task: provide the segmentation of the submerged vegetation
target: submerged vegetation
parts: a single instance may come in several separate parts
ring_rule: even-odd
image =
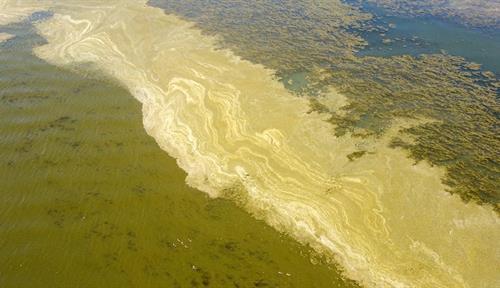
[[[447,172],[445,182],[450,188],[450,192],[459,194],[463,199],[492,204],[500,212],[500,164],[499,160],[500,134],[498,123],[500,112],[498,97],[499,81],[493,73],[481,70],[479,65],[467,62],[463,58],[443,53],[415,57],[407,55],[388,57],[357,56],[356,52],[367,44],[355,31],[369,31],[381,28],[370,25],[371,14],[339,1],[289,1],[249,3],[241,0],[221,1],[173,1],[151,0],[150,4],[163,8],[168,13],[174,13],[195,22],[206,33],[220,36],[220,46],[234,51],[242,57],[275,70],[278,77],[284,79],[286,85],[300,95],[313,95],[310,106],[320,113],[329,113],[337,135],[348,133],[362,137],[379,137],[389,128],[395,119],[400,118],[418,120],[418,125],[402,130],[399,137],[395,137],[392,146],[406,149],[415,161],[428,160],[431,164],[445,167]],[[323,100],[331,87],[348,97],[347,104],[339,109],[331,109]],[[294,81],[305,83],[300,85],[292,85]]]
[[[447,52],[417,56],[413,54],[388,57],[362,56],[367,46],[366,32],[390,31],[365,11],[336,0],[268,1],[253,3],[238,0],[182,1],[152,1],[170,13],[145,5],[147,0],[80,1],[1,1],[3,19],[48,9],[50,13],[35,14],[24,23],[0,27],[0,32],[15,36],[0,44],[1,111],[0,173],[9,179],[2,184],[2,219],[6,219],[0,234],[2,263],[0,285],[40,283],[57,287],[84,279],[90,288],[110,282],[116,286],[229,287],[352,287],[460,287],[494,286],[497,281],[495,244],[500,237],[498,217],[490,206],[467,205],[444,190],[498,207],[498,131],[498,82],[494,74]]]
[[[401,0],[367,0],[371,2],[392,12],[391,13],[412,16],[422,16],[431,15],[459,22],[459,23],[474,27],[485,27],[497,29],[500,28],[500,0],[494,0],[415,0],[411,1]]]
[[[33,48],[47,43],[28,22],[0,27],[0,32],[9,33],[11,40],[0,43],[0,175],[0,215],[2,220],[0,224],[0,287],[104,287],[290,287],[358,287],[353,281],[347,280],[321,256],[245,213],[227,201],[210,199],[200,192],[190,188],[184,182],[186,175],[144,130],[140,105],[126,89],[99,73],[76,72],[54,66],[33,55]]]

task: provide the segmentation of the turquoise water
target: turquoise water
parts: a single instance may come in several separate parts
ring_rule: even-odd
[[[361,32],[362,37],[367,40],[369,45],[357,54],[363,56],[389,56],[410,54],[416,56],[423,54],[428,54],[445,52],[452,55],[463,56],[466,60],[482,64],[484,70],[489,70],[498,75],[500,71],[500,32],[476,28],[468,28],[456,23],[429,16],[416,18],[412,17],[389,16],[385,10],[366,4],[361,8],[375,15],[373,25],[389,28],[387,32],[381,31]],[[384,39],[390,39],[390,43],[384,43]]]

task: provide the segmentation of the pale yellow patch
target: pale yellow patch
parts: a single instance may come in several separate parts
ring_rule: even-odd
[[[47,1],[22,1],[0,0],[0,26],[21,21],[33,13],[40,10],[47,8],[50,3]]]
[[[1,43],[13,38],[15,36],[7,33],[0,33],[0,43]]]

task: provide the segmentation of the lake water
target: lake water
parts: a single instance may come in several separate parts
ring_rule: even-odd
[[[498,75],[500,74],[500,31],[482,28],[468,28],[458,23],[445,20],[430,16],[418,18],[388,15],[386,11],[373,5],[365,3],[362,7],[377,16],[373,24],[388,28],[388,32],[365,32],[361,34],[368,41],[369,46],[359,52],[359,55],[386,56],[401,55],[407,54],[416,56],[423,54],[439,53],[443,50],[450,54],[461,56],[470,61],[481,64],[485,70],[491,71]]]
[[[498,39],[495,33],[471,29],[437,19],[387,16],[373,6],[360,10],[341,1],[202,1],[124,0],[0,1],[0,116],[0,287],[494,287],[499,285],[500,179],[498,124]],[[470,61],[485,65],[481,69]]]
[[[227,201],[210,199],[200,192],[190,188],[184,182],[186,175],[143,129],[140,105],[125,89],[98,73],[80,74],[54,66],[32,55],[32,47],[45,43],[28,22],[1,28],[1,31],[15,35],[13,39],[0,45],[1,118],[0,167],[0,219],[0,287],[269,287],[356,287],[340,276],[333,265],[326,264],[321,258],[288,237],[280,234]],[[318,264],[310,264],[313,257]]]

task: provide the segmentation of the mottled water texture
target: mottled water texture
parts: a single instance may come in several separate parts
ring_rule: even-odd
[[[186,182],[211,196],[229,199],[274,228],[289,235],[340,265],[346,276],[367,287],[498,287],[498,245],[500,221],[491,206],[463,202],[458,196],[445,192],[449,187],[442,183],[446,170],[423,161],[417,162],[407,157],[408,150],[391,148],[398,136],[403,143],[411,143],[410,134],[399,131],[436,122],[424,113],[427,102],[441,104],[424,91],[435,87],[422,88],[421,84],[435,85],[441,77],[450,77],[461,94],[465,89],[487,99],[492,90],[493,80],[478,85],[463,69],[463,60],[445,55],[391,58],[357,57],[352,47],[362,48],[363,40],[352,35],[348,27],[339,27],[350,21],[359,28],[369,28],[355,21],[369,16],[339,2],[324,1],[293,2],[303,8],[322,7],[317,12],[296,11],[302,17],[284,17],[296,24],[302,24],[318,15],[325,19],[335,19],[330,31],[323,33],[313,25],[295,25],[296,37],[311,35],[318,40],[335,34],[335,58],[327,48],[316,54],[312,48],[297,63],[292,60],[299,47],[290,44],[291,50],[270,50],[276,60],[291,65],[279,72],[258,61],[246,61],[243,46],[235,45],[232,50],[222,48],[226,40],[208,36],[191,22],[147,5],[145,0],[78,1],[3,1],[2,13],[13,15],[28,7],[53,11],[53,17],[34,25],[48,42],[34,49],[35,55],[61,68],[79,71],[100,71],[117,81],[142,103],[143,127],[165,152],[176,158],[178,165],[187,172]],[[366,104],[380,104],[384,97],[392,100],[390,108],[369,106],[371,113],[349,122]],[[395,111],[413,111],[402,105],[423,93],[410,117],[394,116]],[[251,17],[276,11],[270,3],[263,12],[254,6]],[[248,50],[256,57],[260,48],[248,44]],[[289,47],[277,36],[270,38],[284,48]],[[256,43],[256,34],[237,33],[244,39],[252,35]],[[415,83],[400,76],[412,77],[419,73]],[[409,84],[413,95],[403,94]],[[238,2],[224,2],[229,9]],[[339,13],[329,18],[328,11]],[[226,17],[222,21],[239,21]],[[473,71],[478,67],[465,64]]]
[[[369,20],[371,15],[339,1],[267,1],[256,3],[236,0],[228,1],[172,1],[154,0],[149,3],[162,8],[168,13],[174,13],[196,22],[205,33],[220,36],[220,45],[231,49],[244,58],[259,63],[276,70],[277,75],[299,94],[320,94],[329,91],[332,87],[349,98],[341,113],[333,112],[329,121],[336,125],[336,135],[342,135],[347,132],[364,137],[377,137],[385,132],[395,118],[427,119],[425,124],[405,130],[403,135],[395,140],[394,146],[406,148],[416,161],[424,160],[447,169],[445,183],[449,185],[451,193],[458,193],[463,199],[492,204],[500,212],[500,154],[498,90],[500,86],[495,74],[480,69],[478,65],[465,61],[462,57],[445,54],[424,55],[420,57],[405,55],[389,57],[356,56],[355,52],[363,48],[366,42],[353,31],[376,31],[381,28],[373,25]],[[325,97],[312,98],[313,110],[330,113],[329,105],[324,105]],[[289,80],[302,72],[302,85],[291,85]]]
[[[99,73],[78,73],[50,65],[32,54],[32,47],[46,44],[28,22],[0,27],[0,31],[16,36],[0,45],[0,285],[5,288],[16,287],[313,287],[357,287],[351,282],[343,279],[333,266],[325,264],[321,257],[245,213],[227,201],[210,199],[200,192],[186,186],[184,179],[186,175],[177,165],[144,131],[140,104],[123,88]]]
[[[500,28],[500,0],[415,0],[411,1],[399,0],[367,0],[367,2],[372,2],[391,11],[392,13],[402,15],[408,15],[416,17],[424,17],[431,15],[456,22],[466,26],[477,27],[483,27],[496,29]]]
[[[369,21],[375,29],[365,29],[351,32],[359,33],[369,44],[356,55],[378,56],[411,55],[416,57],[422,54],[436,54],[443,50],[450,54],[462,56],[469,62],[481,63],[482,69],[491,71],[498,75],[500,74],[500,54],[496,51],[500,51],[500,29],[494,30],[474,28],[467,27],[455,22],[433,16],[421,17],[414,17],[407,15],[394,15],[389,11],[383,9],[372,3],[364,1],[360,4],[355,1],[348,1],[375,16]]]

